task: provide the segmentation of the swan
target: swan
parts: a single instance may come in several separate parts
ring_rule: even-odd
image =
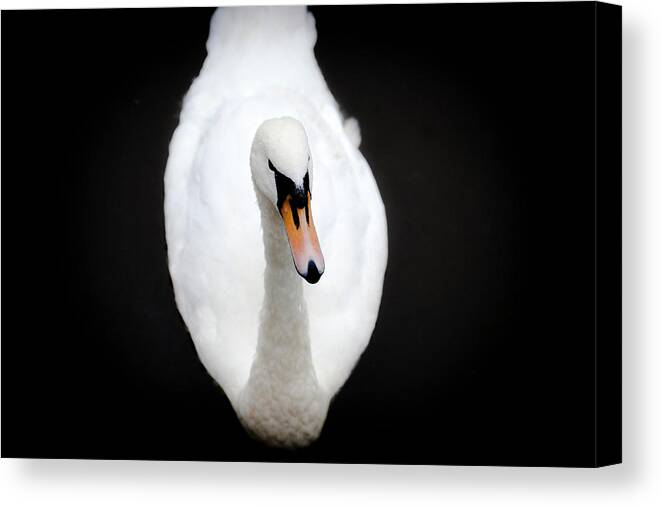
[[[202,364],[226,394],[244,428],[252,436],[270,446],[290,448],[307,446],[320,436],[331,400],[347,379],[371,337],[378,315],[387,260],[387,226],[384,206],[371,169],[359,151],[360,130],[356,120],[343,118],[314,57],[315,20],[304,6],[287,7],[220,8],[212,15],[206,58],[201,71],[184,98],[179,124],[172,136],[164,179],[165,189],[164,210],[169,268],[176,302]]]

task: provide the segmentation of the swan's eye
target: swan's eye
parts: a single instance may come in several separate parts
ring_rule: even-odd
[[[270,160],[269,158],[268,160],[268,166],[271,171],[276,172],[277,172],[277,170]]]

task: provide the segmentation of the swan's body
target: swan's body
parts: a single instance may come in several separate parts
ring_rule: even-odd
[[[169,262],[177,304],[191,334],[202,363],[226,393],[247,430],[272,445],[301,446],[313,441],[321,431],[331,397],[342,386],[369,340],[377,318],[387,257],[387,237],[384,207],[370,169],[357,147],[359,134],[354,121],[345,125],[314,58],[315,21],[304,7],[219,9],[212,20],[205,65],[185,98],[180,123],[172,139],[165,179],[165,212]],[[322,252],[320,280],[305,273],[310,250],[301,264],[293,255],[274,194],[272,159],[287,180],[301,190],[308,165],[315,224]]]

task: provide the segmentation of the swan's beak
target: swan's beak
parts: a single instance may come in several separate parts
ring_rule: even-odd
[[[317,283],[324,271],[325,266],[312,216],[310,191],[304,196],[294,198],[290,195],[285,199],[279,210],[283,220],[292,255],[297,272],[311,284]]]

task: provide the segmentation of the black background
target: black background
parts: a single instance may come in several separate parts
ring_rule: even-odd
[[[182,98],[203,63],[211,9],[2,12],[2,292],[2,456],[538,465],[590,465],[594,458],[594,6],[583,4],[505,4],[387,7],[314,7],[319,37],[315,52],[330,88],[343,108],[362,123],[363,153],[371,164],[387,209],[390,253],[379,320],[367,351],[331,406],[321,438],[309,448],[293,452],[269,449],[247,437],[225,396],[203,369],[175,305],[167,268],[162,207],[164,169]]]

